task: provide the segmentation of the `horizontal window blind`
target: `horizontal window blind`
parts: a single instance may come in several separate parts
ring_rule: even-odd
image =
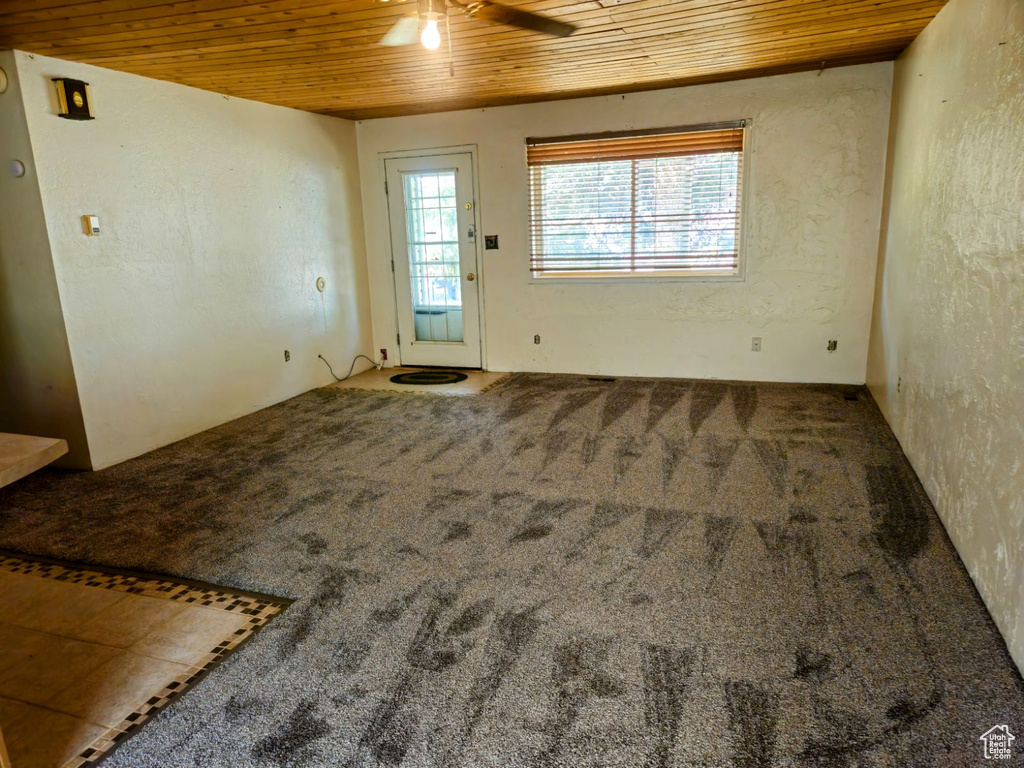
[[[701,128],[640,134],[528,140],[527,153],[530,181],[531,268],[535,275],[548,276],[695,274],[736,274],[739,266],[740,188],[744,133],[743,122]]]

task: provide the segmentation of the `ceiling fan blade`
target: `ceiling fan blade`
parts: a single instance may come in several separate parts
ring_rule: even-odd
[[[494,23],[502,24],[539,32],[552,36],[566,37],[577,29],[575,25],[557,21],[541,15],[482,0],[469,4],[467,12],[470,16]]]
[[[400,46],[412,44],[416,42],[418,38],[419,28],[419,20],[416,14],[404,16],[397,21],[380,41],[380,44],[386,46]]]

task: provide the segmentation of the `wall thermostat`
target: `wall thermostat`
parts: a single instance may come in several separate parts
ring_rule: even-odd
[[[315,284],[318,291],[320,292],[324,292],[326,285],[326,280],[322,277],[318,277]]]
[[[82,215],[83,230],[86,235],[100,235],[100,228],[98,216],[90,215]]]

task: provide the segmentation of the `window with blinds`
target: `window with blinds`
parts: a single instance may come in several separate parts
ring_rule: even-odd
[[[531,268],[536,277],[588,277],[729,276],[739,274],[742,161],[746,122],[736,122],[640,133],[527,140],[527,162],[529,167]]]

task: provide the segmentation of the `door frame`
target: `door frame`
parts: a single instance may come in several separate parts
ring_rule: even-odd
[[[482,254],[481,192],[479,182],[479,167],[478,148],[476,144],[467,144],[432,148],[383,152],[378,154],[378,172],[380,195],[385,215],[384,222],[387,228],[388,256],[392,262],[396,257],[395,244],[392,237],[389,198],[386,188],[386,160],[433,157],[456,154],[469,154],[474,194],[473,221],[477,234],[473,247],[473,257],[476,267],[478,286],[477,291],[481,370],[489,370],[487,350],[485,299],[486,279]],[[388,269],[392,298],[391,317],[395,334],[399,332],[398,291],[396,275],[388,263]],[[400,345],[396,345],[397,366],[402,366]]]

